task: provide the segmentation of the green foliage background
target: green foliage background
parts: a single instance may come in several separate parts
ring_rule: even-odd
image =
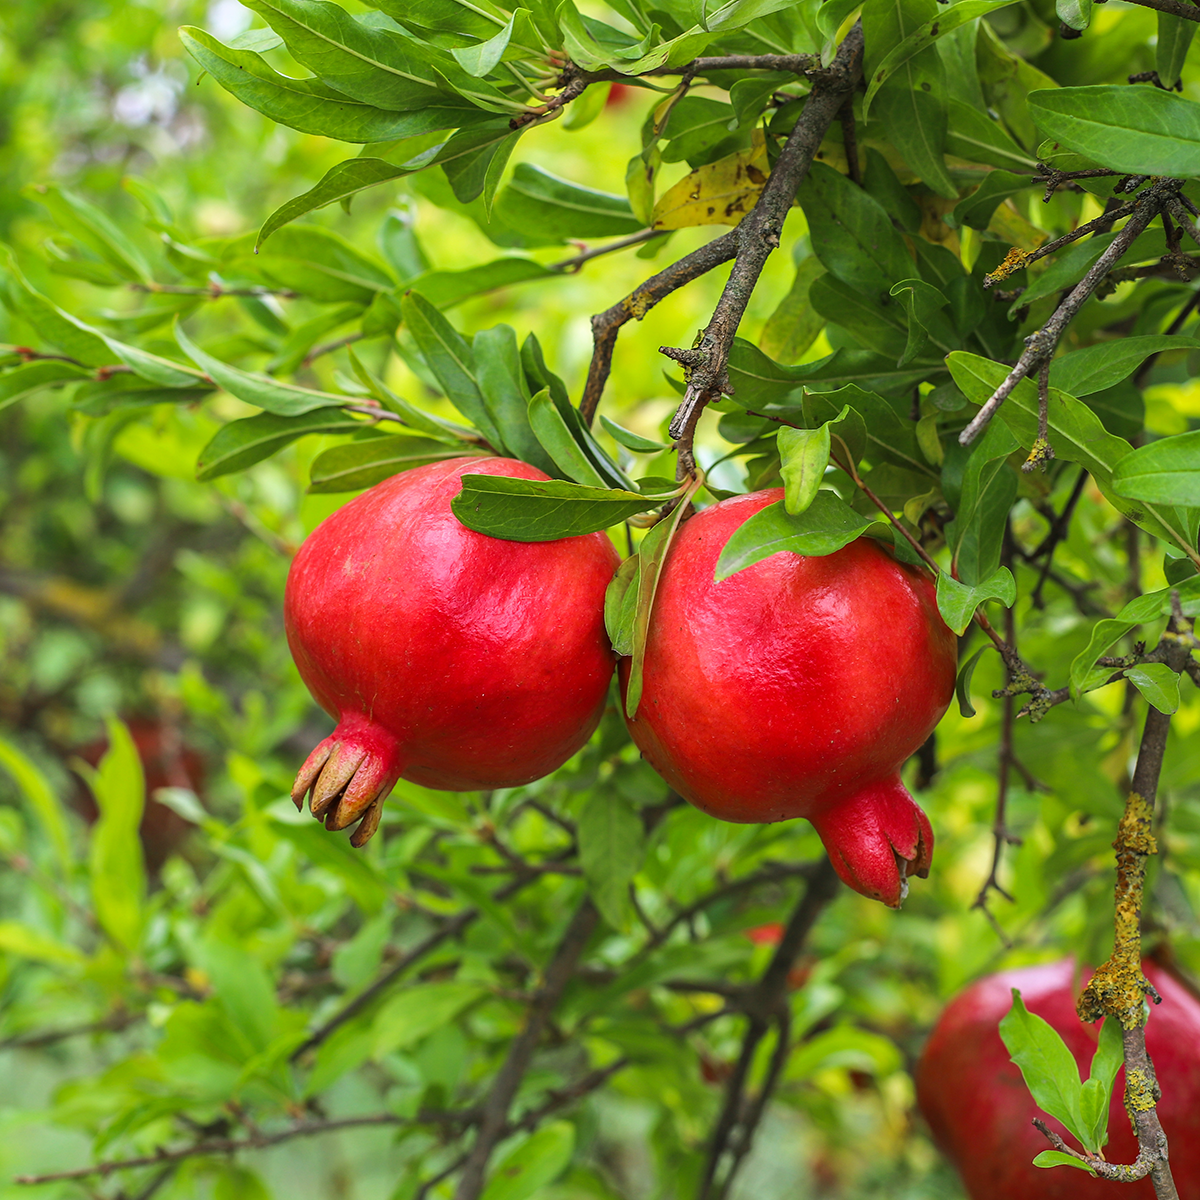
[[[579,875],[546,873],[503,904],[486,901],[507,867],[493,837],[536,862],[570,845],[563,825],[633,824],[636,849],[592,875],[607,921],[522,1092],[524,1104],[624,1055],[632,1063],[523,1150],[519,1134],[506,1152],[557,1166],[535,1193],[542,1200],[689,1196],[743,1026],[716,995],[666,984],[753,981],[771,953],[747,931],[787,918],[801,884],[786,870],[822,854],[808,823],[731,827],[675,806],[642,839],[637,815],[665,802],[667,789],[626,740],[615,703],[590,746],[547,781],[501,794],[452,796],[401,783],[385,809],[383,833],[360,855],[294,812],[286,796],[296,766],[329,728],[297,677],[282,636],[280,605],[290,552],[347,494],[306,493],[311,463],[337,439],[309,435],[243,473],[196,482],[196,458],[221,425],[256,411],[226,393],[129,407],[110,384],[39,391],[0,410],[0,902],[0,1196],[136,1195],[153,1177],[23,1189],[13,1176],[144,1154],[195,1135],[237,1136],[302,1120],[388,1113],[398,1118],[474,1101],[524,1019],[522,1002],[588,884]],[[306,216],[302,225],[344,238],[351,282],[277,249],[248,254],[261,221],[347,156],[346,145],[278,126],[228,96],[184,54],[175,29],[191,23],[232,39],[252,15],[235,4],[10,1],[0,13],[0,229],[32,287],[117,339],[180,362],[171,316],[214,357],[328,391],[356,385],[344,349],[304,361],[313,347],[352,332],[379,281],[461,270],[506,256],[434,176],[402,180]],[[954,1197],[958,1184],[930,1145],[914,1110],[909,1069],[943,1001],[982,972],[1074,954],[1098,962],[1111,941],[1111,842],[1144,706],[1131,687],[1109,686],[1018,729],[1008,820],[1024,841],[1008,851],[1002,878],[1014,901],[989,900],[1008,945],[973,902],[991,866],[1001,665],[985,654],[973,679],[974,717],[951,710],[937,731],[937,774],[918,792],[939,836],[933,871],[897,914],[844,890],[813,932],[791,1001],[795,1050],[735,1194]],[[418,1182],[454,1157],[431,1125],[337,1131],[238,1156],[191,1159],[156,1192],[159,1197],[413,1197]],[[1058,686],[1101,615],[1166,582],[1162,550],[1142,550],[1141,578],[1131,584],[1127,524],[1089,484],[1048,584],[1035,593],[1038,565],[1017,565],[1022,655]],[[467,297],[449,316],[467,334],[503,322],[538,339],[576,397],[591,353],[589,319],[713,233],[699,226],[566,273]],[[99,793],[105,822],[91,831],[73,809],[72,756],[103,734],[106,718],[156,713],[206,757],[208,777],[196,834],[145,887],[136,870],[137,765],[117,729]],[[1023,2],[988,18],[1021,86],[1109,84],[1154,64],[1155,16],[1112,2],[1080,41],[1052,40],[1053,10]],[[1199,699],[1185,679],[1160,795],[1166,812],[1150,922],[1185,967],[1200,972]],[[723,270],[675,293],[623,334],[601,412],[645,437],[659,440],[679,398],[657,346],[688,345],[713,310]],[[785,363],[812,361],[855,339],[808,307],[814,260],[802,210],[793,210],[740,332]],[[555,122],[520,141],[511,159],[616,194],[657,96],[635,91],[577,131]],[[1098,214],[1094,197],[1023,188],[978,230],[937,223],[952,206],[917,186],[909,201],[949,250],[968,258]],[[240,286],[293,289],[297,299],[137,293],[43,188],[66,188],[104,213],[156,279],[203,283],[214,259]],[[482,913],[296,1070],[286,1060],[305,1035],[444,919],[470,905]],[[1158,333],[1192,286],[1148,277],[1093,303],[1071,335],[1083,343],[1102,328]],[[1174,349],[1157,362],[1129,437],[1187,432],[1200,416],[1191,352]],[[1076,469],[1059,462],[1048,475],[1019,476],[1012,533],[1033,547],[1074,488]],[[457,415],[422,376],[409,344],[366,339],[361,359],[398,394],[447,419]],[[655,930],[717,888],[759,873],[771,880],[717,897],[649,953],[647,930],[610,877],[632,878],[641,910]],[[713,485],[735,491],[778,480],[771,454],[714,470]],[[1026,154],[1037,147],[1028,117],[997,83],[991,98]],[[0,311],[0,344],[41,345],[19,311]],[[710,417],[699,435],[705,464],[736,448]],[[524,251],[547,266],[575,253],[561,243]],[[808,324],[815,336],[789,356],[784,334]],[[673,475],[666,457],[639,460],[644,475]],[[1118,422],[1138,410],[1124,393],[1112,399]],[[667,165],[659,193],[690,164]]]

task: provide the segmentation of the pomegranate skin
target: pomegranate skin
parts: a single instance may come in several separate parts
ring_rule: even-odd
[[[604,592],[619,560],[610,540],[602,533],[540,543],[507,542],[466,529],[450,510],[465,472],[546,480],[536,467],[508,458],[464,457],[414,469],[383,481],[329,516],[308,538],[292,563],[285,594],[285,628],[294,660],[313,697],[338,723],[334,733],[317,747],[299,773],[292,794],[299,808],[311,790],[310,810],[336,830],[364,817],[352,840],[360,846],[376,829],[381,803],[399,777],[436,789],[470,790],[521,785],[555,770],[584,744],[600,719],[615,660],[602,622]]]
[[[961,992],[942,1013],[916,1070],[917,1100],[938,1145],[958,1169],[971,1200],[1102,1200],[1128,1196],[1132,1200],[1153,1200],[1155,1193],[1149,1178],[1130,1184],[1109,1182],[1070,1167],[1038,1168],[1031,1161],[1051,1144],[1030,1124],[1039,1111],[1000,1038],[997,1025],[1012,1005],[1011,988],[1018,988],[1028,1009],[1048,1021],[1063,1037],[1086,1079],[1101,1027],[1080,1022],[1074,1004],[1091,971],[1076,979],[1072,960],[990,975]],[[1168,1139],[1171,1169],[1181,1200],[1200,1200],[1200,1001],[1175,977],[1152,962],[1143,961],[1143,969],[1163,1000],[1152,1008],[1145,1039],[1163,1093],[1157,1110]],[[1137,1157],[1137,1143],[1123,1106],[1124,1069],[1118,1074],[1109,1116],[1109,1141],[1103,1152],[1107,1161],[1129,1164]],[[1075,1142],[1058,1121],[1042,1116],[1048,1126],[1074,1146]]]
[[[780,552],[716,584],[712,578],[719,555],[734,531],[758,511],[783,498],[781,489],[726,499],[689,519],[677,533],[660,578],[647,643],[640,706],[627,727],[648,761],[693,805],[724,821],[765,823],[805,816],[814,824],[841,879],[858,891],[896,908],[905,894],[907,874],[927,875],[934,837],[928,821],[900,781],[899,768],[933,730],[954,693],[956,641],[937,613],[934,585],[923,573],[904,566],[872,539],[862,538],[823,558]]]

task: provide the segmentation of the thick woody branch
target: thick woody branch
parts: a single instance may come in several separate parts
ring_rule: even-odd
[[[466,1159],[454,1195],[456,1200],[477,1200],[483,1189],[485,1171],[492,1152],[505,1133],[510,1108],[549,1020],[576,968],[579,959],[598,920],[598,913],[590,899],[585,899],[575,913],[545,973],[544,981],[530,1008],[525,1027],[511,1043],[505,1062],[497,1074],[481,1113],[476,1139]]]
[[[669,356],[686,364],[688,381],[687,391],[669,429],[680,451],[680,474],[692,474],[691,451],[692,436],[699,416],[707,404],[731,390],[727,374],[728,358],[737,329],[769,254],[778,246],[783,222],[826,134],[861,78],[863,39],[861,23],[856,23],[841,45],[830,68],[816,77],[801,113],[753,209],[736,228],[737,252],[732,270],[709,323],[693,349],[671,352]]]
[[[1160,1001],[1141,968],[1141,917],[1147,858],[1158,851],[1151,830],[1154,806],[1171,717],[1149,707],[1129,795],[1114,844],[1117,860],[1114,946],[1109,960],[1097,970],[1078,1001],[1079,1018],[1090,1023],[1105,1015],[1120,1022],[1123,1033],[1125,1069],[1125,1105],[1138,1139],[1139,1151],[1134,1164],[1115,1167],[1116,1175],[1094,1167],[1108,1178],[1134,1179],[1149,1175],[1159,1200],[1179,1200],[1169,1167],[1167,1142],[1155,1106],[1160,1094],[1153,1065],[1146,1048],[1144,996]],[[1183,670],[1189,657],[1190,632],[1176,616],[1164,638],[1166,662],[1175,671]]]
[[[734,229],[680,259],[646,281],[626,297],[592,319],[594,350],[580,407],[581,416],[589,425],[593,419],[610,372],[614,348],[621,327],[630,320],[640,320],[658,303],[677,290],[733,258],[737,254],[738,230]]]
[[[804,894],[794,910],[768,967],[741,1007],[749,1018],[739,1058],[726,1087],[725,1099],[711,1138],[704,1171],[697,1194],[698,1200],[715,1200],[727,1194],[737,1169],[750,1148],[754,1134],[786,1059],[790,1021],[786,1013],[788,976],[821,912],[836,894],[839,882],[830,862],[825,858],[813,873]],[[744,1103],[746,1086],[757,1048],[772,1025],[778,1026],[778,1040],[767,1075],[755,1101],[748,1106]],[[732,1152],[732,1160],[718,1187],[718,1172],[725,1154]]]
[[[1200,9],[1193,4],[1181,2],[1181,0],[1130,0],[1128,2],[1195,22],[1200,22]]]
[[[999,408],[1023,379],[1035,373],[1051,359],[1066,327],[1136,239],[1162,210],[1167,200],[1181,186],[1177,180],[1162,180],[1135,199],[1125,225],[1080,282],[1069,293],[1043,327],[1027,338],[1025,351],[1009,374],[962,432],[959,439],[961,444],[968,445],[983,432]]]

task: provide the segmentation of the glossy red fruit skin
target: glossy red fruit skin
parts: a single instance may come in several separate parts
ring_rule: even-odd
[[[619,560],[610,540],[600,533],[549,542],[523,543],[492,538],[465,528],[450,510],[465,472],[546,480],[541,470],[509,458],[463,457],[410,470],[388,479],[338,509],[309,536],[292,563],[285,595],[285,629],[300,674],[319,704],[339,722],[333,735],[319,746],[297,779],[297,803],[312,786],[314,808],[330,828],[343,828],[383,798],[400,776],[425,786],[452,791],[521,785],[553,771],[584,744],[600,719],[615,660],[603,627],[603,594]]]
[[[900,781],[899,768],[933,730],[954,693],[956,640],[938,615],[934,585],[924,573],[899,563],[874,540],[863,538],[824,558],[780,552],[716,584],[713,570],[729,537],[751,516],[784,496],[774,489],[724,500],[684,522],[672,545],[656,593],[644,666],[642,699],[628,730],[648,760],[679,793],[704,812],[731,822],[771,822],[804,816],[815,825],[841,878],[854,889],[896,907],[906,891],[906,874],[927,875],[934,840],[929,822]]]
[[[1012,1006],[1011,988],[1018,988],[1028,1009],[1057,1028],[1087,1078],[1100,1027],[1081,1023],[1074,1004],[1090,970],[1076,979],[1074,962],[1067,960],[988,976],[961,992],[943,1012],[921,1057],[916,1074],[918,1103],[939,1146],[957,1167],[971,1200],[1109,1200],[1116,1196],[1152,1200],[1155,1192],[1148,1178],[1133,1184],[1109,1182],[1069,1167],[1046,1169],[1032,1166],[1033,1157],[1051,1145],[1030,1123],[1040,1113],[1000,1038],[997,1024]],[[1200,1200],[1200,1001],[1173,976],[1152,962],[1143,962],[1144,971],[1163,999],[1152,1007],[1145,1037],[1163,1095],[1157,1110],[1168,1139],[1171,1170],[1182,1200]],[[1137,1144],[1123,1107],[1124,1069],[1118,1074],[1109,1116],[1109,1143],[1103,1150],[1107,1161],[1129,1164],[1137,1157]],[[1075,1145],[1060,1123],[1042,1115],[1049,1127]]]

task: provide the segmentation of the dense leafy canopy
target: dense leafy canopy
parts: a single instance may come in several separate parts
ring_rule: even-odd
[[[220,0],[162,5],[8,0],[0,25],[0,856],[0,1057],[7,1075],[0,1195],[449,1197],[496,1078],[588,896],[600,915],[502,1120],[482,1193],[489,1200],[680,1197],[765,1193],[950,1198],[958,1186],[914,1118],[909,1067],[944,998],[982,972],[1070,953],[1100,963],[1112,943],[1111,846],[1146,711],[1174,714],[1160,786],[1146,929],[1185,970],[1200,972],[1197,674],[1168,664],[1166,625],[1200,614],[1199,246],[1200,86],[1190,21],[1127,4],[1036,0],[692,1]],[[635,709],[657,577],[687,506],[772,486],[783,498],[743,526],[720,559],[721,578],[775,553],[828,554],[864,534],[938,570],[938,606],[962,641],[958,702],[905,773],[938,833],[933,869],[897,914],[843,890],[793,945],[783,927],[818,890],[821,845],[809,825],[726,826],[681,803],[629,744],[617,691],[592,743],[556,774],[524,788],[462,796],[400,783],[364,853],[290,806],[294,770],[330,726],[298,680],[281,633],[281,595],[290,555],[325,514],[395,472],[452,457],[496,453],[536,463],[550,483],[468,474],[454,510],[466,525],[501,538],[536,541],[607,528],[627,559],[608,594],[608,632],[632,666],[627,708]],[[1088,1082],[1047,1048],[1034,1095],[1094,1146],[1115,1070],[1110,1031]],[[730,262],[790,171],[780,244],[741,298],[740,322],[710,324]],[[817,132],[811,169],[788,158],[861,26],[862,84]],[[144,1158],[125,1173],[26,1187],[11,1178]],[[1046,1033],[1017,1008],[1005,1031],[1016,1059],[1037,1057]],[[667,427],[681,396],[702,401],[694,446]],[[990,654],[989,626],[1020,658]]]

